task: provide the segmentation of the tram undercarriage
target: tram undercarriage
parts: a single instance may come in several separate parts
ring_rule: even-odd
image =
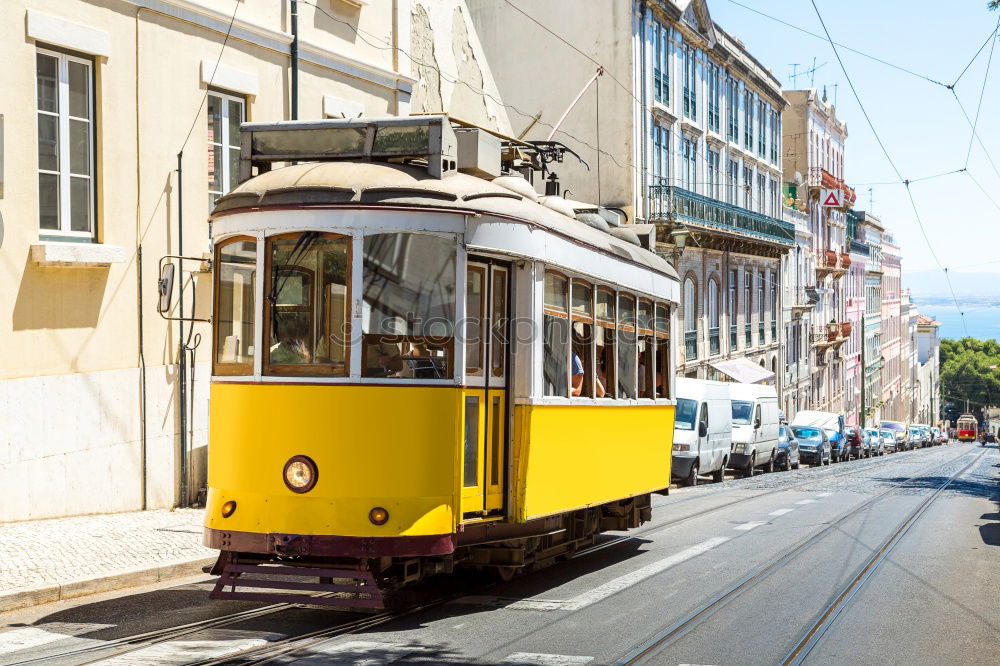
[[[459,534],[446,536],[454,545],[453,552],[421,556],[379,555],[368,557],[331,557],[314,554],[311,547],[315,539],[306,535],[267,535],[268,553],[223,550],[211,572],[219,578],[210,596],[214,599],[314,604],[357,611],[375,611],[390,607],[402,601],[401,590],[435,574],[449,574],[458,569],[491,570],[502,580],[554,564],[593,544],[597,535],[607,531],[622,531],[637,527],[651,518],[650,494],[520,524],[497,522],[474,522],[461,525]],[[219,533],[214,540],[239,547],[240,539],[231,533]],[[368,548],[379,550],[373,542]]]

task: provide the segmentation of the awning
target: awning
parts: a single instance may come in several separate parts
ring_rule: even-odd
[[[775,378],[775,373],[743,357],[714,362],[710,362],[709,365],[739,383],[758,384],[774,384]]]

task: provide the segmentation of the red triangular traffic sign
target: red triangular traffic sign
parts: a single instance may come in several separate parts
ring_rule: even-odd
[[[822,206],[839,206],[840,204],[838,198],[834,192],[831,192],[827,197]]]

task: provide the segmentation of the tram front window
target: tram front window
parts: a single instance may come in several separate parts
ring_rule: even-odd
[[[269,345],[267,351],[267,375],[321,375],[344,376],[348,373],[349,327],[349,309],[350,241],[348,237],[315,232],[280,235],[269,240],[269,282],[266,289],[266,303],[268,314]]]
[[[363,338],[363,375],[367,377],[445,379],[453,376],[452,366],[456,301],[456,244],[454,239],[415,233],[383,233],[366,236],[364,240],[362,328]]]

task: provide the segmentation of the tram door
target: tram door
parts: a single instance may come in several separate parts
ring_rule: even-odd
[[[467,270],[465,339],[467,387],[464,396],[464,425],[462,514],[468,518],[502,513],[504,502],[504,473],[507,415],[506,401],[509,313],[509,266],[503,263],[470,259]]]

